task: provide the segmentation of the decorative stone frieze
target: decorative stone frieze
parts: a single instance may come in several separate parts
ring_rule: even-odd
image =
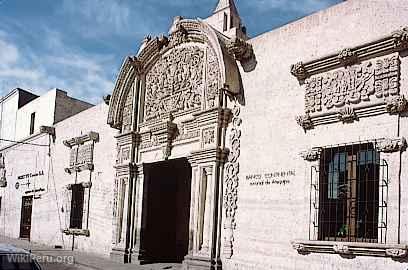
[[[408,102],[404,96],[403,95],[399,95],[399,96],[392,97],[386,100],[386,106],[385,108],[388,113],[393,114],[398,114],[404,112],[408,109]]]
[[[407,255],[408,246],[400,244],[385,244],[373,243],[351,242],[320,241],[310,240],[296,240],[291,243],[293,248],[301,254],[310,253],[324,253],[344,255],[351,256],[365,256],[388,257],[395,259],[405,258]]]
[[[399,138],[394,138],[396,139],[388,138],[384,139],[378,143],[377,148],[378,151],[381,152],[387,153],[400,152],[405,151],[407,147],[407,142],[405,138],[403,137]]]
[[[292,75],[294,76],[299,80],[304,80],[309,76],[303,63],[304,62],[298,62],[298,63],[291,65],[291,66],[290,70]]]
[[[237,61],[244,62],[252,58],[254,54],[252,45],[240,38],[236,37],[235,37],[226,43],[226,46],[229,54],[233,56]]]
[[[408,49],[408,27],[403,28],[403,29],[393,32],[392,36],[394,39],[394,45],[395,49],[400,50],[404,50]]]
[[[317,161],[320,157],[320,153],[321,155],[322,149],[320,148],[314,148],[304,151],[301,152],[300,155],[304,160],[312,162],[313,161]]]
[[[314,126],[311,118],[309,114],[305,114],[305,115],[298,116],[297,115],[296,120],[299,126],[301,126],[304,130],[308,130],[313,128]]]
[[[239,105],[235,104],[231,114],[233,115],[232,122],[232,128],[230,136],[230,146],[231,144],[230,152],[228,156],[228,161],[225,168],[225,187],[224,198],[225,220],[224,222],[225,238],[223,253],[226,258],[231,258],[233,254],[234,231],[236,228],[235,214],[236,215],[238,197],[239,175],[239,171],[240,163],[239,165],[240,150],[241,128],[242,120],[240,117],[240,109]]]
[[[354,64],[357,63],[358,59],[357,55],[356,54],[353,50],[349,48],[344,48],[338,55],[338,59],[341,64],[345,66],[349,66]]]
[[[340,108],[339,114],[338,116],[340,120],[344,123],[351,123],[358,119],[356,114],[353,108],[348,106],[341,109]]]
[[[389,248],[391,249],[386,249],[386,255],[387,255],[394,258],[402,258],[407,257],[407,249],[395,248]]]

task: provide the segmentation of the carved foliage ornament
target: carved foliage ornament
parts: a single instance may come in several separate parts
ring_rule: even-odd
[[[312,149],[311,149],[301,152],[300,155],[304,160],[309,161],[317,161],[320,157],[321,151],[323,151],[319,148],[314,148]]]
[[[378,151],[386,153],[399,152],[406,150],[407,146],[407,142],[405,138],[403,137],[395,139],[387,138],[380,142],[377,147]]]
[[[357,54],[351,49],[350,48],[346,48],[341,51],[338,56],[338,59],[340,63],[347,66],[350,65],[355,64],[358,60]]]
[[[146,79],[145,121],[157,119],[166,114],[202,108],[202,95],[206,90],[206,106],[210,108],[217,105],[216,98],[218,95],[220,73],[217,59],[213,51],[209,48],[206,50],[197,46],[191,46],[182,48],[178,47],[174,49],[160,59],[156,63],[148,73]],[[204,68],[207,64],[207,69]]]
[[[320,111],[324,109],[329,110],[335,107],[341,107],[348,104],[356,104],[363,102],[370,101],[371,96],[378,98],[386,98],[390,96],[394,96],[399,94],[399,74],[400,64],[398,56],[394,56],[377,59],[374,63],[371,61],[344,69],[338,70],[334,72],[329,72],[321,76],[317,76],[306,80],[305,109],[306,113],[312,113]]]
[[[358,119],[356,114],[353,108],[348,106],[341,109],[340,109],[338,117],[339,117],[339,121],[340,120],[344,123],[349,123],[353,122],[353,121]]]
[[[235,215],[237,207],[239,178],[238,180],[239,168],[239,164],[238,160],[240,155],[240,149],[241,127],[242,121],[240,117],[240,107],[237,105],[235,105],[233,110],[232,127],[230,138],[231,147],[226,166],[225,192],[224,197],[225,220],[224,227],[226,230],[225,243],[224,250],[224,254],[227,258],[231,258],[233,253],[234,230],[236,229]]]
[[[408,27],[406,27],[402,29],[394,32],[392,35],[394,39],[394,44],[395,48],[399,50],[403,50],[408,49]]]
[[[310,116],[311,115],[307,113],[306,115],[297,116],[296,119],[297,123],[305,130],[311,129],[313,128],[313,124],[312,120]]]
[[[307,72],[305,67],[303,63],[301,62],[299,62],[291,66],[291,74],[296,77],[300,80],[303,80],[307,78],[308,76],[308,72]]]
[[[390,256],[391,257],[398,258],[402,258],[407,256],[407,250],[405,249],[400,249],[394,248],[392,249],[386,249],[386,255]]]

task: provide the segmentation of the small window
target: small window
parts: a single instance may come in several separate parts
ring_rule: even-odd
[[[365,242],[377,242],[379,226],[378,222],[379,214],[379,202],[380,186],[379,182],[380,174],[380,154],[375,149],[372,143],[344,146],[324,149],[322,153],[320,162],[319,215],[319,240],[330,241]]]
[[[228,16],[225,12],[224,14],[223,27],[223,31],[227,31],[228,29],[228,24],[227,26],[228,22]]]
[[[82,229],[83,210],[84,204],[84,187],[80,184],[76,184],[72,186],[72,198],[71,203],[70,224],[70,228],[75,229]]]
[[[32,114],[31,112],[30,127],[30,133],[28,134],[32,135],[34,133],[35,127],[35,112],[33,112]]]
[[[228,28],[232,29],[234,26],[234,16],[231,15],[230,18],[230,27]]]

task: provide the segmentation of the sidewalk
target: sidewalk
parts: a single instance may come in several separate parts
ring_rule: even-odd
[[[101,257],[97,255],[84,252],[80,251],[75,251],[60,249],[53,249],[55,248],[20,239],[15,239],[3,236],[0,235],[0,243],[5,243],[10,244],[17,247],[29,250],[35,255],[40,256],[50,256],[55,258],[63,256],[73,256],[73,261],[75,266],[79,266],[79,269],[102,270],[158,270],[162,269],[179,270],[182,268],[179,264],[155,264],[140,266],[132,264],[123,264],[112,261],[107,258]],[[72,266],[72,258],[70,262]]]

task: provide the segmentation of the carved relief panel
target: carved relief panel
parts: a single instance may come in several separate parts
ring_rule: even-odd
[[[342,107],[346,105],[363,103],[385,98],[399,94],[399,81],[400,63],[398,55],[386,56],[388,57],[379,58],[356,65],[323,74],[324,75],[315,76],[305,81],[305,86],[306,90],[305,97],[305,113],[311,113],[330,110],[337,107]]]
[[[219,86],[219,69],[217,59],[213,51],[209,48],[197,45],[183,47],[178,47],[172,50],[168,53],[160,58],[146,75],[146,89],[144,122],[158,119],[171,113],[176,116],[182,112],[198,110],[215,107],[217,104],[216,100]],[[203,101],[204,92],[206,96],[204,106]]]

